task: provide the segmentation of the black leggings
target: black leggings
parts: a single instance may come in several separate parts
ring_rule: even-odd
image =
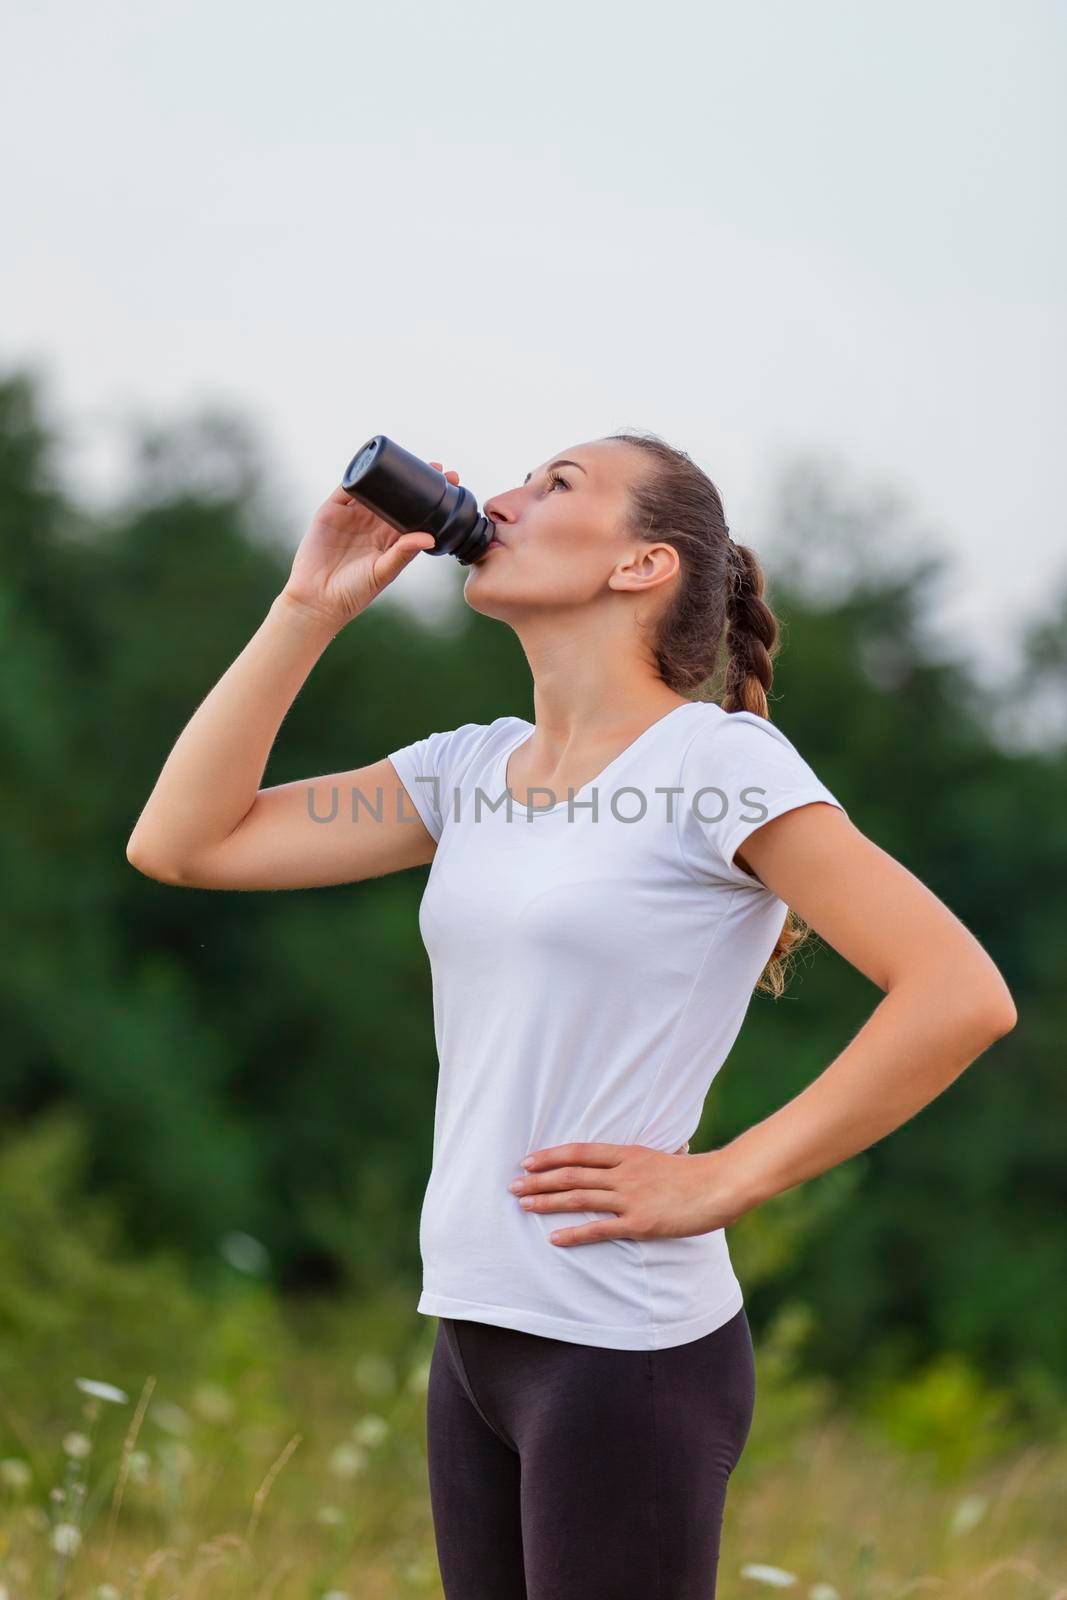
[[[755,1363],[749,1323],[743,1306],[726,1324],[691,1342],[660,1350],[623,1350],[575,1343],[465,1319],[440,1318],[430,1366],[426,1412],[429,1485],[436,1547],[446,1600],[713,1600],[727,1483],[748,1438],[755,1402]]]

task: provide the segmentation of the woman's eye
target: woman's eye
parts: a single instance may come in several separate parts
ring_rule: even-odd
[[[551,485],[560,484],[565,487],[569,487],[569,484],[556,473],[549,473],[549,480]]]

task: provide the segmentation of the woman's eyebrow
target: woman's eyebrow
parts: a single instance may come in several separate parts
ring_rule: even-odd
[[[565,459],[561,459],[550,463],[545,470],[550,472],[554,467],[567,466],[571,466],[576,467],[588,476],[585,468],[575,461]],[[528,473],[524,481],[524,485],[530,481],[532,473]]]

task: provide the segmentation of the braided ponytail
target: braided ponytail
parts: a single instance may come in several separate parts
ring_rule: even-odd
[[[768,694],[773,682],[773,659],[780,647],[778,621],[763,598],[765,583],[763,570],[756,554],[750,547],[728,540],[729,570],[726,607],[727,625],[727,659],[725,688],[721,704],[725,711],[745,710],[770,720]]]
[[[643,451],[651,469],[637,478],[630,490],[633,531],[642,539],[673,544],[679,554],[683,572],[676,596],[658,620],[651,646],[662,680],[676,692],[718,702],[726,712],[747,711],[771,720],[768,699],[773,680],[773,660],[780,646],[779,622],[764,599],[765,577],[755,551],[730,539],[719,490],[686,452],[675,449],[653,433],[626,430],[606,437]],[[778,998],[784,990],[787,963],[811,929],[791,908],[757,988]]]

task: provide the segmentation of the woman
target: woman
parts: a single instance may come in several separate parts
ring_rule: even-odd
[[[929,889],[861,833],[767,712],[778,633],[755,554],[730,539],[718,490],[690,458],[654,436],[627,432],[580,444],[484,505],[500,537],[467,571],[465,602],[515,629],[532,667],[535,723],[511,715],[431,734],[362,769],[259,789],[277,729],[320,653],[434,539],[395,531],[338,488],[319,510],[261,627],[190,720],[165,765],[127,847],[131,863],[162,882],[226,889],[280,889],[353,882],[432,861],[418,919],[431,962],[439,1073],[432,1170],[419,1223],[424,1279],[418,1310],[439,1318],[426,1406],[429,1481],[439,1561],[448,1600],[704,1600],[714,1594],[726,1485],[748,1437],[755,1397],[753,1343],[723,1230],[752,1208],[861,1151],[914,1115],[1016,1022],[1012,998],[990,957]],[[872,1016],[838,1058],[789,1104],[716,1151],[685,1155],[711,1082],[737,1036],[755,986],[781,993],[784,958],[810,926],[884,992]],[[722,703],[698,696],[724,665]]]

